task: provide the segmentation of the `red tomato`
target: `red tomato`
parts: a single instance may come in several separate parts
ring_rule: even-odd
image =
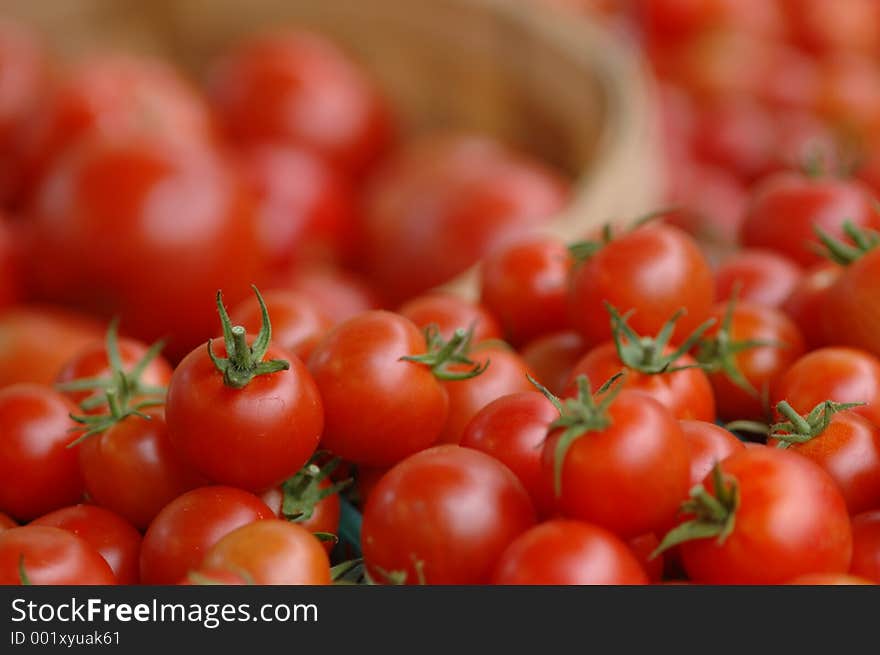
[[[261,248],[272,265],[279,266],[289,265],[292,261],[325,260],[332,262],[351,258],[354,245],[354,211],[352,192],[347,181],[313,153],[299,148],[265,144],[246,149],[239,156],[239,162],[243,170],[243,179],[255,197],[257,230]]]
[[[825,323],[829,301],[827,295],[828,291],[834,284],[843,269],[837,264],[829,262],[824,264],[820,264],[808,270],[795,287],[788,298],[782,306],[783,311],[798,325],[809,349],[816,349],[829,344],[826,336]]]
[[[83,483],[77,458],[79,448],[68,447],[78,436],[75,430],[77,425],[69,416],[77,410],[72,403],[50,388],[29,384],[8,386],[0,391],[0,510],[20,520],[30,520],[50,511],[76,503],[82,497]]]
[[[260,498],[242,490],[229,487],[213,486],[195,489],[179,496],[164,507],[152,522],[144,537],[140,558],[140,569],[141,581],[145,584],[173,584],[182,578],[188,571],[199,567],[207,551],[223,537],[238,528],[256,521],[273,518],[272,512]]]
[[[579,396],[581,412],[563,413],[565,428],[555,425],[543,448],[544,476],[553,483],[559,509],[564,516],[594,523],[604,527],[624,538],[631,538],[662,528],[674,519],[680,501],[687,495],[689,467],[687,445],[677,421],[665,407],[643,392],[624,390],[607,394],[597,403],[590,395],[586,380],[582,378]]]
[[[87,438],[79,445],[79,460],[86,489],[93,502],[118,514],[140,529],[145,529],[164,506],[179,495],[204,483],[204,479],[182,457],[171,442],[165,416],[161,408],[145,410],[149,420],[136,415],[121,416],[104,431]]]
[[[519,535],[535,523],[535,513],[528,495],[514,474],[497,460],[479,451],[452,445],[442,445],[415,454],[396,465],[380,481],[369,498],[364,512],[362,532],[362,544],[365,562],[372,580],[379,583],[397,582],[404,584],[484,584],[490,581],[492,570],[504,549]]]
[[[843,403],[866,403],[852,410],[880,426],[880,360],[862,351],[846,348],[824,348],[808,353],[792,364],[771,390],[773,405],[785,399],[798,412],[804,414],[812,410],[816,405],[827,400]]]
[[[792,585],[807,585],[811,586],[828,585],[871,585],[875,583],[867,579],[851,575],[843,574],[806,574],[789,581],[785,584]]]
[[[66,530],[45,526],[26,526],[6,530],[0,533],[0,585],[115,585],[117,581],[109,565],[98,552],[83,539]]]
[[[223,569],[215,568],[207,569],[202,568],[190,571],[176,584],[189,586],[202,585],[241,585],[250,584],[246,574],[237,573]]]
[[[853,518],[852,522],[853,542],[853,552],[850,573],[870,580],[880,585],[880,509],[861,514]]]
[[[271,328],[267,309],[260,293],[255,293],[261,308],[261,328],[256,337],[249,337],[242,325],[232,326],[218,291],[217,304],[223,326],[224,338],[197,348],[184,358],[175,371],[169,384],[166,408],[171,441],[193,467],[215,482],[258,492],[276,485],[299,470],[316,450],[324,424],[324,409],[316,384],[300,359],[271,344]]]
[[[610,340],[613,330],[603,303],[610,303],[623,314],[634,311],[628,322],[639,334],[657,334],[673,314],[683,307],[687,312],[679,321],[673,341],[680,342],[708,318],[714,299],[714,283],[711,269],[693,239],[676,228],[661,224],[649,224],[618,236],[574,269],[569,296],[569,307],[572,324],[582,335],[589,346]]]
[[[720,486],[716,484],[715,470],[706,477],[703,491],[682,507],[703,520],[702,530],[687,540],[687,528],[680,526],[664,538],[664,545],[679,542],[684,566],[692,582],[712,584],[780,584],[806,573],[842,573],[848,570],[852,549],[852,535],[845,503],[833,480],[819,467],[804,457],[775,448],[745,448],[720,462],[718,470]],[[704,495],[714,495],[713,506],[721,504],[710,519]],[[708,526],[715,526],[714,534],[708,531]]]
[[[39,525],[60,528],[76,535],[81,538],[98,552],[111,568],[119,584],[136,584],[140,581],[139,562],[142,538],[139,532],[129,523],[117,515],[100,507],[82,504],[58,510],[34,520],[30,525],[35,526]]]
[[[713,423],[701,421],[683,420],[680,425],[687,443],[690,462],[690,486],[692,487],[702,482],[710,472],[716,463],[745,448],[744,444],[729,431]]]
[[[742,301],[776,308],[781,306],[791,295],[803,277],[803,273],[799,266],[784,256],[770,250],[758,249],[745,249],[733,255],[718,268],[715,275],[716,297],[718,301],[727,301],[737,292],[737,298]]]
[[[861,348],[880,358],[880,275],[880,246],[877,246],[846,267],[827,291],[824,313],[825,336],[831,343],[851,346]]]
[[[650,557],[654,552],[660,543],[658,537],[653,533],[649,533],[630,539],[627,543],[629,549],[647,575],[649,582],[653,584],[660,583],[663,579],[665,564],[665,559],[662,554],[656,557]]]
[[[433,444],[439,436],[449,414],[449,401],[446,391],[429,366],[400,358],[420,355],[426,351],[426,339],[415,325],[404,317],[384,311],[370,311],[344,322],[333,329],[315,349],[309,361],[309,367],[324,403],[326,422],[321,441],[322,446],[345,459],[361,465],[388,466]]]
[[[572,259],[566,246],[560,239],[544,236],[518,241],[499,249],[483,260],[481,267],[481,300],[499,319],[509,342],[520,344],[549,333],[563,330],[568,327],[567,297],[568,281],[572,266]]]
[[[559,395],[563,394],[572,371],[577,363],[585,353],[585,349],[582,338],[576,332],[560,332],[538,338],[525,346],[520,352],[529,369],[533,371],[535,378],[553,393]]]
[[[308,530],[297,524],[275,519],[268,519],[247,524],[234,530],[222,538],[208,551],[202,564],[205,569],[218,568],[241,573],[258,585],[325,585],[331,583],[330,568],[327,554],[319,541]]]
[[[383,99],[368,77],[333,44],[319,35],[300,31],[287,31],[253,36],[239,44],[216,63],[209,78],[209,96],[227,132],[235,141],[247,143],[272,142],[304,147],[314,151],[345,172],[360,175],[387,149],[392,135],[391,117]]]
[[[27,382],[48,385],[52,384],[62,366],[84,348],[102,339],[102,327],[100,323],[84,316],[53,307],[33,305],[19,305],[0,312],[0,388],[19,382]]]
[[[18,526],[18,523],[10,517],[4,513],[0,512],[0,532]]]
[[[556,174],[537,161],[483,137],[471,136],[435,136],[411,142],[379,171],[366,192],[364,215],[365,266],[371,277],[394,301],[399,302],[452,279],[504,243],[530,232],[564,209],[568,196],[567,186]]]
[[[383,304],[377,292],[363,279],[351,273],[336,268],[309,268],[301,270],[294,270],[280,286],[303,294],[311,299],[324,314],[328,316],[333,324],[338,324],[366,311],[380,308]]]
[[[492,456],[507,466],[519,479],[529,494],[540,517],[553,515],[555,505],[552,488],[543,474],[541,447],[547,435],[550,424],[559,417],[559,413],[552,403],[540,393],[529,391],[502,396],[483,407],[466,426],[461,441],[461,446],[472,448]]]
[[[803,267],[822,262],[822,256],[813,250],[820,244],[813,230],[819,227],[835,238],[844,238],[843,222],[849,220],[859,227],[880,228],[880,215],[875,211],[870,191],[858,181],[827,178],[811,178],[801,174],[787,172],[772,175],[761,180],[754,190],[751,204],[742,227],[741,238],[744,245],[751,248],[766,248],[785,255]]]
[[[821,80],[821,84],[817,110],[821,116],[833,124],[837,124],[857,135],[868,133],[876,134],[880,124],[877,117],[880,112],[880,91],[877,87],[876,81],[879,71],[875,54],[866,55],[850,52],[840,52],[819,59]]]
[[[423,329],[434,323],[439,329],[440,336],[446,340],[451,339],[456,329],[473,329],[472,340],[476,343],[491,339],[500,339],[502,335],[501,328],[495,316],[483,305],[470,302],[451,293],[431,292],[409,300],[400,307],[398,313],[412,321],[418,328]]]
[[[648,584],[648,577],[627,545],[616,536],[601,527],[577,521],[557,519],[540,524],[519,535],[500,556],[492,577],[492,583],[499,585],[635,585]]]
[[[29,281],[36,296],[75,305],[107,316],[117,315],[133,336],[149,342],[168,336],[167,356],[175,361],[213,334],[217,311],[210,300],[217,288],[227,289],[232,303],[246,296],[248,283],[259,281],[260,261],[251,206],[231,170],[215,151],[154,138],[88,141],[58,161],[36,197],[28,243]]]
[[[277,289],[268,291],[263,296],[272,318],[273,339],[282,349],[295,355],[303,360],[307,359],[316,345],[332,326],[332,321],[320,308],[319,304],[307,296],[298,292]],[[259,301],[254,297],[250,297],[237,305],[230,313],[233,323],[244,326],[250,334],[258,334],[261,323],[261,311]]]

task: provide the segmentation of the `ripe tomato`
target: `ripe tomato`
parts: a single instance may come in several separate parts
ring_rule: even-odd
[[[191,352],[177,367],[169,385],[166,408],[170,439],[191,465],[213,481],[259,492],[278,484],[301,468],[316,449],[324,424],[324,410],[317,386],[302,361],[271,344],[271,326],[267,308],[261,295],[255,290],[261,313],[261,327],[256,337],[248,337],[245,328],[239,325],[233,327],[224,307],[221,294],[217,293],[217,307],[221,317],[223,340],[215,344],[213,340]]]
[[[612,533],[598,526],[577,521],[557,519],[540,524],[519,535],[500,556],[492,577],[492,583],[500,585],[639,585],[648,584],[648,577],[627,545]]]
[[[452,445],[442,445],[420,452],[397,464],[382,478],[367,501],[363,519],[362,542],[365,562],[372,580],[379,583],[426,584],[484,584],[490,581],[492,570],[500,555],[513,539],[535,523],[535,513],[528,495],[514,474],[497,460],[479,451]]]
[[[208,91],[213,105],[228,135],[234,140],[245,143],[272,142],[304,147],[312,150],[346,173],[361,175],[388,147],[393,132],[390,114],[381,95],[364,73],[333,44],[319,35],[299,30],[254,35],[241,43],[217,61],[209,77]]]
[[[880,245],[874,248],[846,267],[828,290],[823,314],[826,338],[832,343],[860,348],[880,357],[880,271]]]
[[[238,528],[256,521],[273,518],[273,513],[260,498],[245,491],[230,487],[210,486],[195,489],[180,495],[165,506],[154,519],[145,534],[140,556],[140,576],[143,584],[174,584],[190,570],[198,568],[208,550],[223,537]]]
[[[826,336],[825,323],[829,304],[827,294],[843,270],[839,265],[829,262],[817,265],[808,270],[795,287],[788,298],[781,307],[798,326],[810,351],[830,344]]]
[[[754,190],[751,204],[742,227],[741,238],[744,245],[751,248],[767,248],[784,255],[802,266],[809,266],[823,261],[821,255],[814,251],[819,242],[814,231],[817,226],[835,238],[844,238],[843,223],[848,219],[859,227],[880,228],[880,215],[875,211],[870,191],[858,181],[826,178],[811,178],[801,174],[786,172],[769,176],[760,181]]]
[[[79,352],[102,338],[102,327],[100,323],[90,318],[55,307],[32,305],[19,305],[7,309],[0,314],[0,388],[15,383],[24,382],[51,385],[62,366]]]
[[[423,329],[433,324],[437,326],[440,336],[445,340],[451,339],[457,329],[473,329],[472,340],[477,343],[491,339],[500,339],[502,335],[501,328],[495,316],[483,305],[469,302],[454,294],[439,292],[431,292],[409,300],[400,307],[398,313],[412,321],[418,328]]]
[[[308,530],[296,524],[274,518],[250,523],[234,530],[222,538],[208,551],[202,564],[205,569],[218,568],[240,573],[259,585],[325,585],[331,583],[330,568],[328,557],[321,543]]]
[[[553,514],[555,505],[552,488],[543,474],[541,449],[551,423],[559,417],[559,412],[550,400],[534,390],[502,396],[483,407],[465,427],[460,445],[482,451],[506,465],[519,479],[529,494],[539,515],[545,517]]]
[[[689,465],[686,441],[676,420],[664,406],[643,392],[621,389],[607,393],[598,401],[591,396],[588,379],[579,379],[579,393],[576,405],[568,406],[560,419],[550,427],[557,428],[550,434],[543,449],[544,476],[553,484],[559,510],[564,516],[590,522],[605,527],[623,538],[636,537],[662,527],[673,520],[680,502],[687,494]]]
[[[548,388],[553,393],[559,395],[563,394],[573,368],[585,353],[585,349],[582,338],[576,332],[561,332],[541,337],[527,344],[520,352],[521,356],[538,381]]]
[[[792,364],[771,390],[773,405],[785,399],[798,413],[807,413],[820,403],[829,400],[841,403],[866,403],[851,410],[864,416],[880,426],[880,360],[865,352],[854,349],[833,347],[816,350],[805,355]]]
[[[616,237],[575,268],[570,286],[569,308],[572,325],[580,332],[588,345],[597,345],[612,338],[612,328],[603,304],[610,303],[623,314],[634,311],[628,322],[639,334],[657,334],[673,314],[684,307],[686,313],[679,322],[673,342],[680,342],[708,318],[714,299],[714,283],[711,268],[693,239],[678,229],[667,225],[650,223]]]
[[[875,510],[855,516],[852,520],[853,546],[852,564],[849,570],[851,574],[869,579],[880,585],[880,510]]]
[[[24,526],[3,531],[0,535],[0,585],[115,585],[117,581],[109,565],[97,551],[83,539],[66,530],[45,526]]]
[[[690,487],[701,483],[711,471],[715,464],[745,448],[744,444],[729,431],[713,423],[701,421],[683,420],[680,425],[687,443],[690,463]]]
[[[132,525],[116,514],[98,506],[81,504],[52,512],[33,521],[30,525],[35,526],[39,525],[60,528],[76,535],[81,538],[98,552],[111,568],[119,584],[136,584],[140,581],[139,560],[141,548],[141,535]]]
[[[329,317],[333,325],[338,324],[366,311],[380,308],[383,303],[376,290],[363,279],[356,275],[340,269],[326,267],[311,267],[313,268],[295,269],[279,282],[276,286],[301,293],[311,299],[318,307],[322,313]]]
[[[845,411],[847,406],[828,401],[818,405],[808,414],[801,415],[785,402],[776,406],[783,422],[774,426],[767,444],[789,449],[807,457],[823,468],[837,484],[851,515],[880,507],[880,428],[864,417],[851,411]]]
[[[400,359],[425,353],[426,340],[416,326],[404,317],[386,311],[369,311],[336,326],[316,347],[309,361],[309,367],[323,400],[326,422],[321,441],[322,446],[345,459],[361,465],[388,466],[433,444],[439,436],[448,416],[449,404],[447,393],[428,365]]]
[[[712,584],[780,584],[801,575],[815,573],[842,573],[848,571],[852,550],[852,535],[845,503],[833,480],[818,466],[802,456],[775,448],[758,447],[745,449],[725,459],[708,476],[702,485],[681,508],[697,519],[679,526],[666,536],[661,547],[679,544],[685,570],[693,582]]]
[[[463,272],[497,247],[540,226],[563,209],[568,199],[567,185],[552,171],[539,162],[484,137],[466,136],[433,136],[408,144],[380,169],[366,191],[363,221],[366,270],[392,301],[399,302],[445,282]]]
[[[717,301],[725,301],[730,300],[736,290],[738,300],[749,303],[778,308],[788,299],[803,277],[803,273],[800,267],[788,258],[771,250],[757,249],[745,249],[728,258],[716,271],[715,278]]]
[[[0,510],[20,520],[30,520],[50,511],[76,503],[82,497],[83,483],[77,458],[79,448],[68,446],[77,439],[76,424],[69,416],[77,409],[71,402],[50,388],[29,384],[11,385],[0,391]]]
[[[247,295],[246,284],[259,280],[261,266],[251,207],[237,179],[218,153],[206,147],[187,146],[158,138],[131,138],[124,140],[97,139],[86,141],[55,164],[35,200],[27,243],[29,281],[37,297],[69,304],[108,316],[117,314],[132,336],[149,342],[168,337],[167,355],[175,361],[213,334],[216,317],[210,298],[217,288],[226,288],[233,303]],[[112,180],[112,192],[108,190],[108,180]]]
[[[481,265],[481,300],[499,319],[509,341],[517,345],[552,332],[557,332],[568,328],[567,294],[569,277],[572,266],[572,258],[566,246],[561,240],[545,235],[515,242],[499,249],[484,259]]]

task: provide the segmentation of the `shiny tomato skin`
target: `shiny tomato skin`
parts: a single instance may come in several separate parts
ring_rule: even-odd
[[[566,331],[543,336],[529,343],[520,350],[522,358],[533,372],[535,379],[557,395],[562,395],[575,365],[587,351],[580,335],[572,331]]]
[[[377,291],[365,280],[356,274],[340,269],[329,267],[296,268],[287,275],[278,280],[276,287],[290,290],[303,294],[316,303],[322,313],[328,316],[334,325],[341,323],[357,315],[367,311],[382,308],[383,302]]]
[[[206,568],[219,568],[247,574],[254,584],[263,585],[326,585],[331,583],[329,558],[320,541],[305,528],[294,523],[276,519],[268,519],[248,524],[234,530],[222,538],[208,551],[201,565]]]
[[[29,582],[34,585],[116,585],[117,581],[109,565],[99,553],[83,539],[66,530],[47,526],[24,526],[3,531],[0,535],[0,585],[23,585],[19,569],[22,564]]]
[[[851,574],[871,580],[876,584],[880,584],[880,509],[860,514],[852,518],[853,544],[853,551],[852,562],[849,570]]]
[[[516,346],[546,334],[568,328],[567,292],[572,259],[564,242],[552,237],[542,236],[514,242],[497,250],[484,259],[481,265],[481,278],[480,295],[482,303],[499,318],[507,339]]]
[[[862,416],[851,411],[843,411],[833,415],[828,425],[819,435],[804,443],[792,443],[787,450],[798,453],[812,460],[826,471],[836,483],[851,515],[874,509],[880,508],[880,427]],[[770,439],[767,445],[776,445],[776,440]]]
[[[880,357],[880,272],[880,246],[872,250],[847,267],[828,291],[824,315],[825,338],[831,343],[860,348]]]
[[[671,413],[659,402],[642,392],[623,389],[609,407],[610,424],[605,430],[588,432],[571,444],[562,463],[560,492],[557,496],[557,506],[563,516],[597,524],[610,530],[622,538],[632,538],[661,528],[672,521],[688,491],[689,465],[687,445],[679,425]],[[543,449],[544,475],[550,481],[554,481],[555,448],[562,431],[556,430],[548,438]]]
[[[119,584],[131,585],[140,582],[139,561],[142,540],[141,535],[132,525],[119,516],[110,511],[94,505],[81,504],[54,511],[33,521],[29,525],[34,526],[39,525],[60,528],[75,534],[97,550],[111,568]]]
[[[800,174],[785,172],[769,176],[760,181],[754,189],[751,205],[742,227],[741,238],[743,245],[750,248],[767,248],[784,255],[802,266],[809,266],[822,262],[823,258],[813,250],[819,243],[814,231],[817,226],[835,238],[843,238],[842,226],[846,219],[861,227],[880,229],[880,217],[874,208],[870,191],[857,181],[826,178],[812,179]]]
[[[86,489],[92,502],[116,513],[140,529],[145,529],[164,506],[179,495],[205,483],[204,479],[181,455],[174,447],[169,437],[167,424],[161,408],[145,410],[150,421],[135,415],[127,417],[100,434],[89,437],[79,445],[79,461]]]
[[[492,577],[492,583],[499,585],[639,585],[648,584],[648,577],[626,544],[618,537],[603,528],[583,522],[559,519],[539,524],[518,536],[501,555]]]
[[[714,423],[690,420],[681,420],[680,425],[687,443],[690,462],[690,486],[692,487],[702,482],[712,469],[716,463],[745,448],[744,444],[730,432]]]
[[[629,368],[621,361],[614,342],[607,342],[590,350],[579,360],[570,374],[564,396],[576,396],[575,380],[579,375],[586,375],[589,379],[594,392],[617,373],[624,371],[623,385],[625,389],[642,391],[661,403],[678,419],[687,419],[715,421],[716,404],[709,378],[701,369],[693,367],[671,372],[648,374]],[[688,355],[683,355],[672,366],[691,366],[696,362]],[[667,347],[666,353],[672,352],[672,348]]]
[[[529,494],[539,515],[545,517],[552,515],[556,507],[552,489],[543,474],[541,446],[546,438],[550,423],[559,417],[559,413],[550,401],[537,391],[525,391],[503,396],[489,403],[473,417],[464,430],[460,445],[484,452],[506,465],[518,478]]]
[[[332,43],[319,35],[302,31],[289,30],[254,35],[240,43],[218,60],[209,75],[208,91],[211,102],[228,136],[240,143],[282,143],[311,149],[346,174],[361,176],[389,146],[393,131],[392,119],[384,100],[369,78]]]
[[[206,344],[192,351],[176,368],[169,386],[166,407],[170,440],[187,461],[211,481],[259,493],[278,484],[298,471],[316,450],[324,424],[324,408],[317,387],[302,360],[271,344],[263,361],[284,360],[289,362],[289,369],[254,377],[242,390],[227,386],[208,353]],[[211,343],[217,357],[226,357],[226,346],[221,338]]]
[[[338,491],[329,495],[316,503],[311,518],[294,522],[313,533],[322,533],[338,535],[341,512],[341,503]],[[273,515],[280,519],[286,519],[282,514],[283,492],[281,488],[276,487],[264,492],[261,498],[269,507]],[[326,478],[318,484],[319,489],[326,489],[332,485],[331,479]],[[321,542],[328,554],[333,550],[334,542],[330,540]]]
[[[77,410],[71,402],[50,388],[31,384],[19,384],[0,389],[0,510],[19,520],[25,521],[79,501],[83,492],[83,482],[78,461],[78,447],[67,448],[79,435],[76,424],[69,416]]]
[[[680,546],[684,566],[692,582],[712,584],[779,584],[803,574],[814,573],[842,573],[848,571],[852,550],[852,535],[845,503],[833,480],[818,466],[804,457],[777,448],[746,448],[723,461],[720,466],[725,474],[738,480],[740,498],[733,530],[720,546],[714,537],[687,541]],[[712,492],[711,475],[704,482],[708,491]]]
[[[408,318],[421,330],[433,324],[438,327],[443,338],[448,341],[457,329],[467,330],[473,327],[472,340],[474,344],[485,340],[502,338],[501,328],[496,318],[485,305],[470,302],[454,294],[441,292],[431,292],[410,299],[399,308],[398,313]]]
[[[103,338],[103,327],[100,322],[81,314],[46,305],[17,305],[0,312],[0,388],[17,383],[31,383],[51,385],[62,366],[84,348]]]
[[[373,581],[387,583],[387,573],[405,573],[404,584],[484,584],[489,582],[498,557],[513,539],[535,524],[535,512],[528,494],[514,474],[497,460],[479,451],[454,445],[441,445],[415,454],[396,465],[380,480],[367,501],[363,519],[362,544],[366,566]]]
[[[866,352],[855,349],[840,347],[829,347],[812,351],[794,362],[771,389],[772,406],[785,399],[801,414],[807,414],[818,404],[827,400],[843,403],[866,403],[851,410],[864,416],[876,425],[880,425],[880,360]]]
[[[685,308],[688,312],[678,321],[673,340],[679,343],[708,317],[714,300],[714,281],[711,268],[692,238],[677,228],[660,224],[650,224],[619,236],[574,270],[569,293],[569,309],[572,326],[581,333],[586,343],[594,346],[609,340],[612,336],[611,323],[603,303],[607,301],[622,313],[634,310],[628,322],[638,334],[655,335],[678,309]]]
[[[736,298],[740,301],[772,307],[780,307],[790,296],[801,280],[803,273],[799,266],[784,256],[770,250],[758,249],[745,249],[733,255],[718,267],[715,274],[716,297],[719,302],[729,300],[736,290]]]
[[[174,584],[190,570],[198,568],[208,550],[224,536],[236,529],[255,521],[273,518],[273,513],[260,498],[248,492],[231,487],[209,486],[195,489],[180,495],[165,506],[154,519],[145,533],[140,556],[140,574],[143,584]]]
[[[842,267],[832,262],[813,266],[808,270],[781,307],[799,327],[810,351],[830,344],[826,334],[825,324],[830,303],[828,296],[829,290],[843,271]]]
[[[401,360],[401,357],[423,354],[426,350],[425,338],[415,325],[404,317],[386,311],[369,311],[337,326],[318,344],[309,361],[309,367],[324,403],[326,422],[320,445],[345,459],[364,466],[389,466],[431,445],[438,439],[449,414],[450,401],[447,392],[425,364]]]

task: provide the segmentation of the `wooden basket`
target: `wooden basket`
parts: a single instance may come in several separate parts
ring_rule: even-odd
[[[576,193],[571,208],[548,224],[547,229],[569,240],[579,238],[604,221],[626,219],[655,208],[661,183],[657,140],[650,106],[651,86],[635,55],[584,18],[526,0],[65,0],[61,1],[3,0],[0,14],[24,19],[45,32],[53,47],[65,55],[110,48],[155,54],[174,59],[198,76],[205,61],[231,41],[253,30],[290,25],[313,27],[341,42],[373,72],[396,106],[405,125],[413,129],[453,127],[486,131],[549,160],[576,177]],[[473,270],[447,286],[470,296],[475,288]]]

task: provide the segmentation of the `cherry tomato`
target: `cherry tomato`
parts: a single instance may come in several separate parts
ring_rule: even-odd
[[[679,423],[687,443],[690,461],[690,487],[702,482],[716,463],[741,450],[745,447],[732,433],[712,423],[702,421],[684,420]]]
[[[420,355],[426,351],[426,339],[415,325],[404,317],[384,311],[370,311],[344,322],[333,329],[315,349],[309,361],[309,366],[324,403],[326,422],[321,445],[342,458],[358,464],[370,466],[388,466],[433,444],[439,436],[449,414],[449,400],[446,391],[429,366],[400,358]]]
[[[423,329],[434,323],[439,329],[440,336],[446,339],[451,339],[456,329],[473,329],[472,340],[477,343],[491,339],[500,339],[502,335],[501,328],[495,316],[483,305],[469,302],[451,293],[433,292],[419,296],[408,301],[401,306],[398,313],[409,319],[418,327]]]
[[[483,260],[481,267],[481,300],[499,319],[509,341],[517,345],[552,332],[557,332],[568,328],[567,296],[568,282],[573,260],[565,244],[554,237],[533,237],[527,240],[517,241],[498,250]]]
[[[875,510],[855,516],[852,521],[853,545],[853,552],[850,573],[870,580],[880,585],[880,510]]]
[[[585,353],[585,349],[582,338],[576,332],[560,332],[541,337],[527,344],[520,352],[529,369],[533,371],[535,378],[553,393],[559,395],[563,394],[572,371],[577,363]]]
[[[222,538],[208,551],[202,564],[205,569],[216,568],[245,573],[255,585],[322,585],[331,584],[329,559],[320,541],[302,526],[282,520],[268,519],[247,524],[234,530]]]
[[[771,390],[773,405],[785,399],[798,412],[804,414],[810,411],[817,405],[826,400],[844,403],[866,403],[852,410],[880,426],[880,360],[865,352],[853,349],[833,347],[816,350],[805,355],[792,364]]]
[[[857,135],[876,132],[879,125],[877,116],[880,111],[880,92],[877,87],[878,66],[874,54],[866,55],[853,52],[838,52],[820,59],[821,86],[817,104],[817,111],[831,123],[840,125]]]
[[[77,410],[71,402],[50,388],[29,384],[11,385],[0,391],[0,510],[19,520],[30,520],[50,511],[76,503],[82,497],[83,483],[78,462],[78,447],[68,447],[78,438],[77,425],[69,416]]]
[[[242,42],[217,61],[209,77],[209,95],[228,136],[239,142],[250,143],[274,142],[304,147],[314,151],[345,172],[360,176],[388,148],[392,134],[391,117],[383,99],[370,80],[333,44],[321,36],[303,31],[287,31],[255,35]]]
[[[803,273],[799,266],[784,256],[770,250],[756,249],[745,249],[733,255],[718,268],[715,275],[716,297],[718,301],[730,300],[736,290],[738,299],[742,301],[776,308],[781,306],[791,295],[803,277]]]
[[[137,584],[140,578],[139,569],[139,560],[142,540],[139,532],[125,520],[112,512],[97,506],[81,504],[55,511],[41,517],[30,523],[33,527],[39,525],[60,528],[76,535],[81,538],[98,552],[111,568],[119,584]]]
[[[815,266],[808,270],[792,291],[782,308],[799,327],[810,350],[829,345],[826,335],[825,324],[829,303],[827,294],[843,270],[839,265],[830,262]]]
[[[117,581],[110,567],[98,551],[83,539],[66,530],[47,526],[24,526],[3,531],[0,535],[0,585],[115,585]]]
[[[321,312],[328,316],[333,324],[338,324],[366,311],[380,308],[384,304],[377,292],[365,280],[354,274],[339,269],[323,268],[307,268],[294,270],[279,286],[298,292],[310,298],[319,308]]]
[[[466,426],[461,441],[461,446],[472,448],[492,456],[507,466],[519,479],[529,494],[540,516],[550,516],[554,511],[555,504],[552,489],[543,474],[541,449],[551,423],[559,417],[559,413],[552,403],[540,393],[529,391],[502,396],[483,407]]]
[[[846,267],[837,279],[827,291],[824,315],[826,337],[832,343],[861,348],[880,358],[880,293],[880,246],[877,246]]]
[[[396,465],[380,481],[369,498],[363,516],[362,541],[365,562],[372,580],[379,583],[396,582],[406,584],[484,584],[490,581],[492,570],[504,549],[519,535],[535,523],[535,513],[528,495],[515,475],[497,460],[479,451],[452,445],[442,445],[415,454]]]
[[[273,513],[260,498],[245,491],[229,487],[212,486],[198,488],[180,495],[165,506],[151,523],[144,537],[140,558],[140,574],[143,584],[174,584],[190,570],[198,568],[208,550],[223,537],[238,528],[256,521],[273,518]]]
[[[519,535],[500,556],[491,583],[502,585],[635,585],[648,584],[648,577],[627,545],[616,536],[601,527],[577,521],[557,519],[540,524]]]
[[[693,239],[675,227],[659,224],[648,224],[614,238],[574,270],[569,295],[569,307],[572,324],[581,334],[588,345],[597,345],[610,339],[613,331],[603,304],[607,301],[623,314],[634,311],[628,322],[638,334],[657,334],[676,311],[685,307],[686,313],[679,322],[672,341],[680,342],[708,318],[714,299],[714,284],[711,269]]]

